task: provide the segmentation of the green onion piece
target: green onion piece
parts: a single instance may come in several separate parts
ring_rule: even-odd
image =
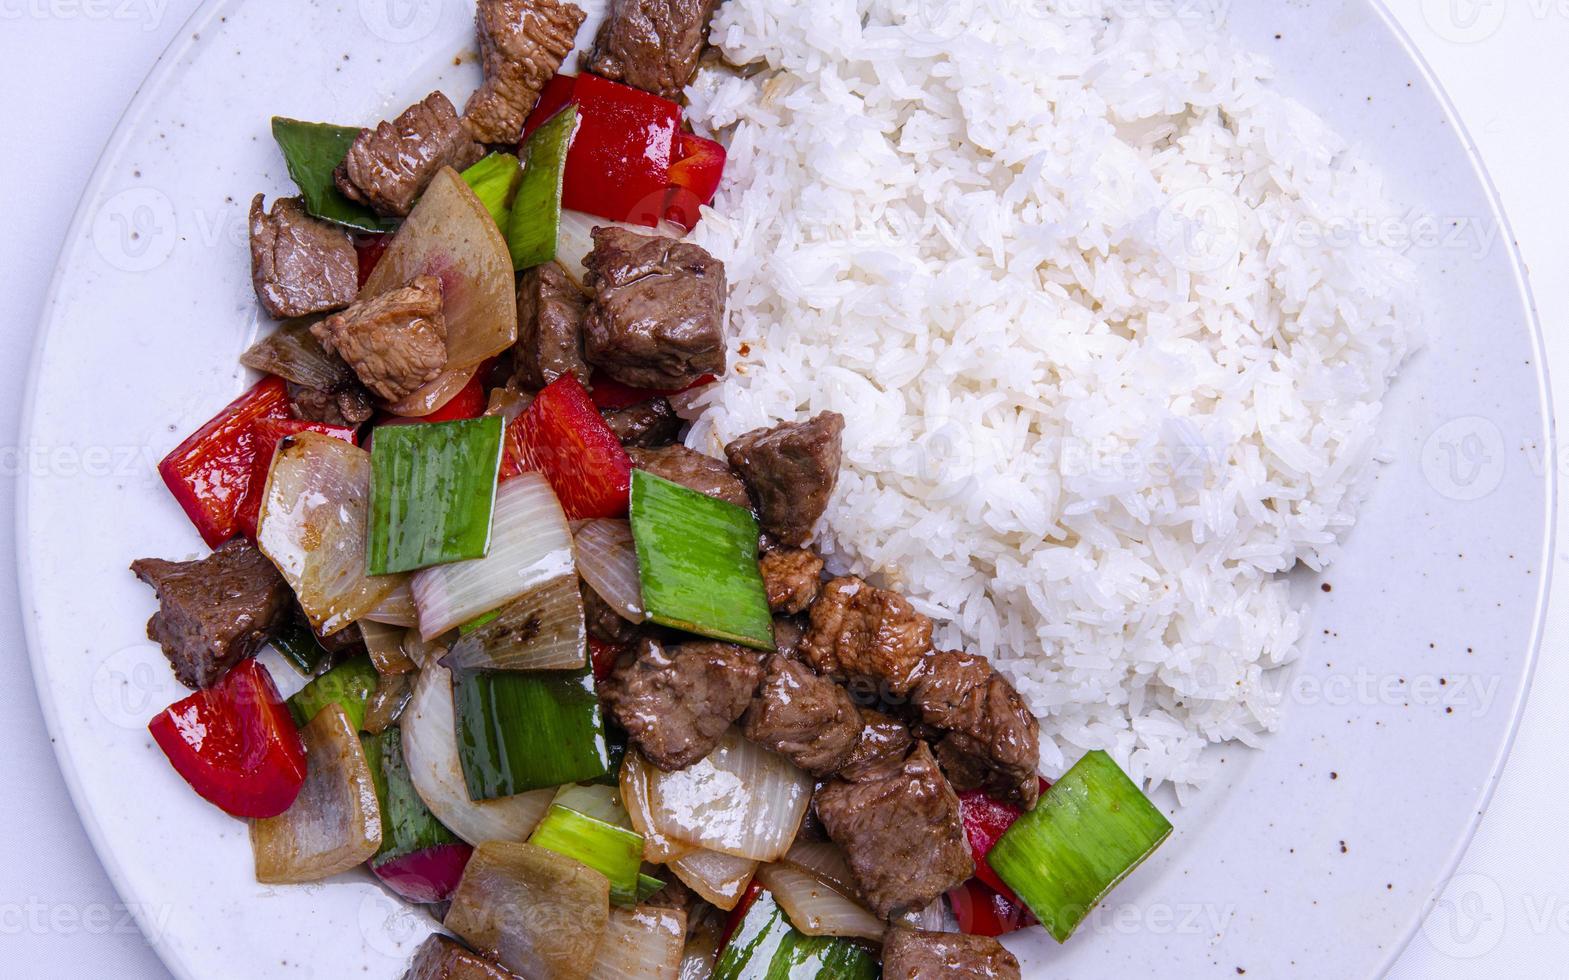
[[[524,167],[507,228],[507,238],[515,269],[521,271],[547,262],[555,257],[560,226],[562,193],[567,153],[577,129],[577,107],[570,104],[549,121],[538,127],[522,145],[519,155]]]
[[[357,732],[364,728],[367,705],[379,682],[379,677],[367,655],[362,655],[347,660],[313,680],[288,700],[289,707],[297,722],[302,726],[309,723],[321,709],[331,704],[337,704],[342,708]]]
[[[666,883],[658,878],[639,873],[638,878],[638,884],[635,904],[641,904],[649,898],[664,888]]]
[[[482,801],[602,777],[609,769],[609,755],[602,714],[591,671],[493,672],[455,672],[453,676],[459,758],[471,800]]]
[[[1172,825],[1104,751],[1087,752],[1041,799],[1035,809],[1022,815],[1002,836],[986,858],[989,864],[1059,942],[1065,942],[1094,907],[1172,833]]]
[[[387,231],[396,224],[379,217],[373,210],[350,200],[339,191],[334,180],[334,171],[344,160],[350,147],[361,132],[359,128],[307,122],[275,116],[272,121],[272,133],[283,154],[289,174],[299,188],[307,211],[316,217],[360,230],[379,232]]]
[[[371,496],[367,545],[367,575],[384,575],[486,556],[489,547],[503,429],[502,420],[495,415],[449,422],[382,426],[375,431],[372,450]]]
[[[383,829],[382,845],[372,860],[372,865],[434,847],[457,842],[457,838],[432,814],[414,789],[403,754],[400,733],[395,727],[376,735],[361,735],[380,804]]]
[[[584,781],[592,784],[620,788],[620,771],[626,754],[628,743],[626,733],[611,721],[607,724],[606,739],[609,761],[605,775],[594,779]]]
[[[330,658],[329,652],[323,647],[313,631],[304,623],[291,621],[272,635],[270,643],[296,670],[308,677],[314,677]]]
[[[721,953],[710,980],[791,980],[798,977],[820,980],[876,980],[881,971],[877,957],[864,946],[844,937],[808,936],[796,930],[769,892],[762,891],[747,911]]]
[[[517,157],[511,154],[498,152],[488,155],[462,173],[462,177],[491,214],[497,225],[504,232],[508,228],[513,197],[522,175],[521,165]]]
[[[466,636],[482,627],[491,623],[498,619],[501,614],[501,609],[496,609],[481,615],[469,622],[458,627],[460,636]]]
[[[758,564],[758,524],[749,511],[634,468],[632,475],[630,514],[645,609],[651,621],[683,631],[769,651],[774,649],[772,619]]]
[[[632,906],[637,905],[644,843],[639,834],[559,805],[552,805],[530,838],[528,842],[574,859],[604,874],[609,881],[611,901],[619,905]]]

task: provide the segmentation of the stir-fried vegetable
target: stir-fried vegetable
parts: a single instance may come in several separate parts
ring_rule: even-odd
[[[570,857],[604,874],[610,884],[610,900],[618,905],[633,906],[639,900],[643,844],[642,838],[634,832],[556,803],[550,808],[529,839],[531,843]]]
[[[684,884],[710,904],[727,911],[736,907],[745,894],[759,867],[759,863],[748,859],[706,850],[696,850],[671,860],[669,867]]]
[[[525,841],[549,806],[555,793],[548,789],[506,798],[477,802],[470,799],[458,753],[451,673],[437,663],[423,668],[416,683],[414,697],[400,722],[403,748],[411,782],[431,813],[458,837],[473,845],[496,840]]]
[[[289,417],[291,409],[284,381],[277,378],[267,378],[239,397],[170,452],[157,466],[161,477],[209,547],[216,547],[240,531],[239,514],[249,491],[257,450],[255,426],[262,419]]]
[[[959,793],[961,822],[976,866],[976,877],[1015,905],[1022,904],[992,868],[987,859],[993,847],[1007,830],[1024,812],[1023,808],[1014,804],[992,799],[982,789]],[[1049,790],[1050,784],[1042,778],[1039,782],[1042,795]]]
[[[774,650],[772,617],[758,565],[758,524],[747,510],[638,470],[632,474],[631,525],[636,544],[643,604],[649,619],[662,625],[763,650]]]
[[[879,941],[888,925],[832,885],[789,863],[774,863],[758,869],[757,878],[773,896],[796,929],[807,935],[818,936],[839,936]]]
[[[357,656],[344,661],[313,680],[289,699],[288,705],[298,725],[307,725],[319,711],[334,703],[342,709],[357,732],[364,729],[368,702],[378,687],[379,676],[367,656]]]
[[[664,217],[689,231],[699,222],[701,207],[711,203],[720,183],[726,160],[726,149],[715,141],[683,131],[676,136],[676,159],[669,168],[671,190]]]
[[[468,420],[378,428],[373,441],[367,574],[375,575],[412,571],[429,566],[483,557],[489,549],[497,474],[500,462],[502,422],[493,416]]]
[[[287,381],[309,388],[332,392],[358,382],[353,370],[341,357],[326,352],[317,338],[309,332],[310,322],[301,320],[286,323],[247,349],[239,358],[242,364],[264,374],[275,375]]]
[[[609,917],[609,885],[604,875],[580,863],[542,847],[524,843],[490,842],[476,847],[444,921],[445,927],[518,976],[544,980],[581,980],[589,975],[605,936]]]
[[[302,622],[291,620],[274,632],[270,638],[271,645],[299,672],[307,677],[314,677],[330,659],[330,654],[322,645],[312,630]]]
[[[575,375],[567,372],[545,388],[508,428],[502,474],[505,479],[517,473],[537,471],[544,475],[559,498],[569,520],[622,517],[626,514],[632,467],[630,459]]]
[[[1036,919],[1020,905],[1011,901],[978,879],[972,879],[947,893],[946,898],[960,933],[991,937],[1002,936],[1037,924]]]
[[[566,670],[582,668],[587,664],[585,624],[581,593],[572,578],[562,577],[550,581],[463,629],[461,638],[442,660],[452,670]]]
[[[273,817],[287,810],[299,794],[306,777],[306,749],[290,713],[264,666],[254,660],[245,660],[233,668],[214,688],[194,693],[155,716],[147,727],[173,767],[199,795],[233,816],[255,818]]]
[[[487,800],[599,777],[608,772],[609,756],[601,708],[590,672],[481,672],[454,674],[454,687],[459,755],[471,800]]]
[[[334,633],[370,612],[391,595],[403,579],[399,576],[366,576],[365,571],[366,537],[371,464],[368,452],[331,437],[309,432],[286,438],[280,443],[263,496],[257,543],[290,584],[312,625],[326,634]]]
[[[878,959],[869,949],[850,939],[825,936],[809,936],[796,929],[774,898],[765,890],[759,894],[744,915],[720,954],[712,980],[785,980],[797,977],[809,977],[818,980],[875,980],[879,975]]]
[[[624,755],[619,774],[618,786],[632,828],[645,839],[644,859],[651,863],[664,864],[698,849],[694,846],[671,838],[656,825],[652,799],[651,776],[657,770],[634,748],[629,748]]]
[[[366,621],[386,625],[410,628],[418,626],[418,613],[409,578],[400,576],[398,586],[380,603],[363,617],[362,624]]]
[[[595,980],[678,980],[685,946],[687,914],[684,910],[664,908],[640,907],[635,909],[611,908],[607,932],[590,976]]]
[[[378,673],[384,675],[409,674],[419,669],[404,648],[406,629],[368,620],[358,622],[371,661]]]
[[[617,614],[634,624],[645,620],[634,540],[628,522],[619,520],[593,520],[579,528],[574,539],[579,575]]]
[[[320,218],[354,228],[370,231],[386,230],[388,223],[367,207],[350,200],[339,191],[332,176],[361,131],[358,127],[350,127],[273,117],[272,132],[283,154],[290,175],[301,191],[307,211]]]
[[[356,442],[356,431],[352,428],[287,418],[265,418],[257,420],[253,428],[255,454],[249,486],[237,516],[239,531],[253,542],[256,537],[264,490],[279,441],[285,437],[309,431],[336,438],[351,444]]]
[[[566,160],[577,129],[578,115],[576,106],[567,106],[525,138],[520,149],[520,157],[524,163],[524,172],[507,227],[508,243],[516,270],[524,270],[550,261],[556,254],[561,214]]]
[[[1017,894],[1059,943],[1065,941],[1108,892],[1142,862],[1173,832],[1171,824],[1106,753],[1094,750],[1083,757],[1042,798],[1035,809],[1024,814],[1002,835],[987,858],[1002,881]]]
[[[574,579],[572,540],[566,517],[548,483],[540,475],[530,473],[505,482],[496,490],[491,549],[484,558],[428,568],[414,574],[411,587],[419,610],[420,635],[427,641],[465,624],[517,598],[563,578]]]
[[[376,687],[366,705],[365,718],[362,730],[372,734],[378,734],[396,725],[411,699],[413,690],[413,677],[409,674],[386,674],[379,672]]]
[[[446,901],[457,885],[472,848],[459,840],[433,816],[415,791],[403,754],[400,734],[392,729],[378,735],[361,737],[377,792],[382,822],[382,845],[370,862],[372,870],[397,893],[415,902]]]
[[[461,174],[476,196],[485,206],[500,229],[507,229],[514,196],[522,176],[522,169],[519,159],[511,153],[490,153]]]
[[[296,883],[321,880],[361,864],[375,854],[382,844],[382,823],[374,782],[358,735],[346,714],[336,705],[326,706],[301,732],[306,749],[308,775],[296,800],[283,814],[251,823],[251,835],[257,881],[268,884]]]

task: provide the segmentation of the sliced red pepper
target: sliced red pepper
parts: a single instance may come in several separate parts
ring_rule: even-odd
[[[470,845],[459,842],[441,845],[402,855],[371,866],[373,873],[398,895],[416,903],[425,904],[447,901],[456,889],[473,851]]]
[[[958,923],[961,932],[972,935],[996,937],[1036,924],[1036,919],[1023,907],[1012,902],[978,879],[973,879],[948,892],[946,897]]]
[[[526,471],[541,471],[556,492],[569,519],[612,518],[627,515],[631,475],[631,460],[575,375],[567,373],[541,391],[527,409],[507,427],[501,471],[502,480]]]
[[[712,384],[717,379],[712,375],[705,375],[686,388],[665,390],[634,388],[621,383],[597,371],[592,378],[593,389],[592,396],[594,404],[601,409],[618,409],[644,403],[658,397],[667,397]]]
[[[239,511],[248,493],[256,454],[254,430],[259,419],[290,418],[291,408],[285,383],[281,378],[269,377],[242,395],[183,442],[159,463],[158,472],[210,548],[219,546],[239,531]]]
[[[258,420],[254,428],[255,456],[248,491],[237,515],[238,526],[241,533],[254,542],[256,538],[260,512],[267,479],[278,443],[284,437],[306,431],[324,434],[352,444],[356,442],[356,429],[297,419],[267,419]]]
[[[358,263],[358,283],[361,288],[369,278],[390,244],[392,234],[361,233],[354,236],[353,244],[356,250]]]
[[[566,159],[562,207],[601,217],[653,227],[664,217],[670,182],[670,168],[683,112],[678,104],[640,90],[588,74],[572,77],[558,76],[550,82],[525,126],[525,137],[569,102],[578,106],[579,125]]]
[[[590,635],[587,642],[592,668],[596,680],[602,681],[608,677],[622,653],[626,651],[628,645],[606,642]]]
[[[292,716],[264,666],[252,659],[235,666],[214,688],[198,692],[166,709],[150,721],[149,731],[178,773],[205,799],[236,817],[261,819],[279,815],[291,806],[302,787],[307,773],[305,747]]]
[[[976,877],[1013,904],[1022,905],[1018,898],[989,865],[987,856],[1004,833],[1024,812],[1019,806],[993,799],[979,789],[959,794],[961,822],[976,865]],[[1041,793],[1045,793],[1051,784],[1040,778]]]
[[[726,150],[720,143],[684,131],[676,136],[676,160],[669,168],[670,194],[664,217],[691,232],[700,219],[700,207],[711,203],[720,183],[726,160]]]
[[[740,900],[728,915],[718,948],[722,950],[728,945],[729,941],[738,929],[764,889],[760,883],[754,879],[748,885]]]
[[[419,423],[431,423],[472,419],[484,414],[488,401],[484,380],[491,365],[486,361],[466,385],[444,405],[429,415],[417,417],[406,417],[386,415],[376,421],[377,426]]]

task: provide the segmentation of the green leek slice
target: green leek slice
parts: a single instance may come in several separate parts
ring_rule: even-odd
[[[463,172],[461,176],[493,217],[499,229],[504,232],[508,229],[513,197],[522,175],[521,163],[513,154],[499,152],[488,155]]]
[[[1004,833],[987,857],[988,863],[1035,915],[1059,943],[1065,942],[1094,907],[1172,833],[1172,825],[1104,751],[1087,752],[1041,799],[1035,809],[1024,814]]]
[[[379,676],[368,657],[363,655],[348,659],[313,680],[287,700],[288,705],[298,724],[307,725],[321,709],[331,704],[337,704],[343,709],[356,731],[363,731],[368,703],[379,683]]]
[[[441,845],[456,843],[458,839],[432,814],[414,789],[402,749],[401,733],[395,728],[390,728],[377,735],[361,735],[362,742],[380,803],[383,831],[381,847],[371,861],[375,864]]]
[[[502,420],[495,415],[449,422],[382,426],[376,430],[373,442],[369,526],[367,538],[367,575],[382,575],[484,557],[489,548],[503,430]]]
[[[560,225],[566,158],[577,128],[577,106],[569,105],[549,121],[538,127],[522,145],[519,155],[524,167],[507,228],[507,238],[515,269],[521,271],[548,262],[555,257]]]
[[[574,859],[604,874],[609,881],[611,901],[619,905],[635,906],[639,899],[644,841],[642,835],[559,804],[552,804],[528,842]]]
[[[604,722],[591,671],[457,672],[453,676],[459,758],[471,800],[479,801],[517,795],[528,791],[601,778],[608,772],[610,758]]]
[[[875,980],[881,974],[878,959],[870,950],[856,942],[842,937],[808,936],[798,931],[768,892],[762,891],[747,911],[720,955],[711,976],[713,980],[794,980],[799,977],[820,980]]]
[[[274,633],[270,639],[271,645],[299,672],[307,677],[314,677],[329,660],[330,655],[310,628],[302,622],[291,621]]]

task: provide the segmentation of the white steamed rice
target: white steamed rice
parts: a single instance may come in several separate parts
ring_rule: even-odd
[[[1310,111],[1270,90],[1266,59],[1239,50],[1191,4],[1104,5],[1084,0],[726,0],[711,32],[728,61],[752,73],[707,67],[691,87],[689,119],[730,144],[726,186],[694,237],[727,264],[733,377],[682,408],[697,419],[688,444],[711,454],[744,430],[835,409],[847,417],[845,466],[818,543],[836,573],[858,573],[902,592],[938,622],[939,644],[988,654],[1043,718],[1043,770],[1053,776],[1089,748],[1108,748],[1138,781],[1194,786],[1210,775],[1205,747],[1234,740],[1252,745],[1277,722],[1269,672],[1294,658],[1303,623],[1280,573],[1331,561],[1371,478],[1374,433],[1387,385],[1413,340],[1417,316],[1406,262],[1393,252],[1321,231],[1390,214],[1378,177]]]

